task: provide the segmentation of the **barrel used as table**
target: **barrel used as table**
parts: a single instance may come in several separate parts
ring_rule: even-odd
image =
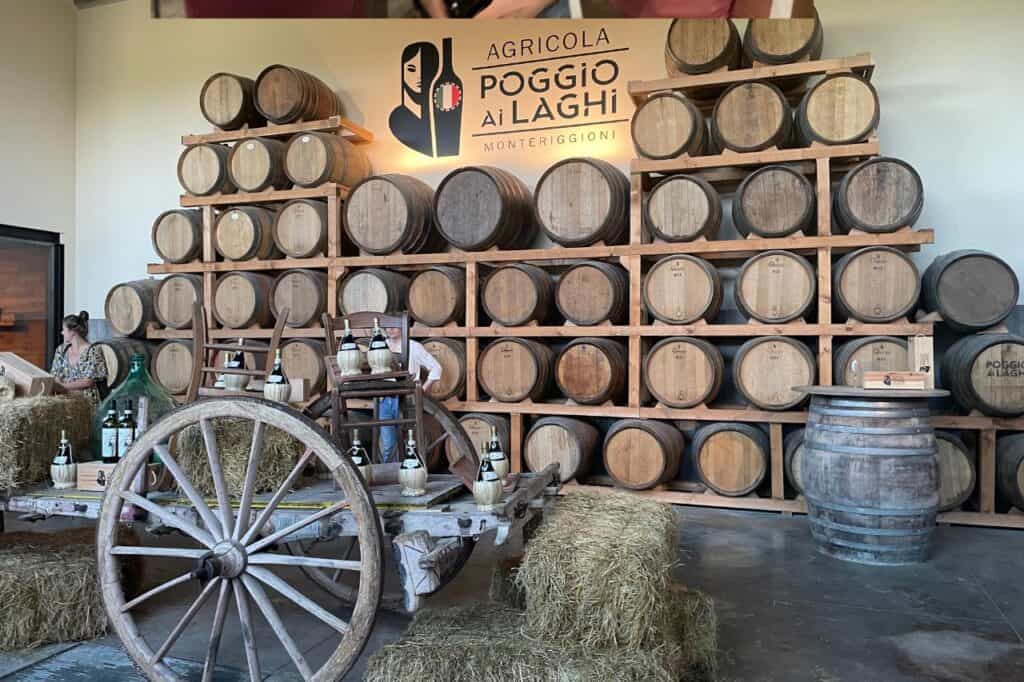
[[[812,386],[799,388],[812,396],[805,435],[801,465],[801,478],[813,538],[823,553],[841,559],[861,563],[887,565],[910,564],[926,560],[930,551],[938,506],[940,485],[937,444],[929,413],[927,399],[949,395],[944,390],[869,390],[856,388]]]

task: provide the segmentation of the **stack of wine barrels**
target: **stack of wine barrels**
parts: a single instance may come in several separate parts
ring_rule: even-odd
[[[793,388],[799,386],[813,385],[817,374],[815,356],[803,341],[779,335],[750,339],[740,347],[733,362],[733,380],[737,389],[749,403],[764,410],[784,410],[794,408],[804,402],[806,396]]]
[[[721,198],[712,185],[698,175],[677,175],[664,178],[648,193],[643,206],[645,224],[655,238],[668,242],[687,242],[702,238],[712,241],[717,236],[721,223],[722,215]]]
[[[571,158],[559,162],[548,168],[538,181],[534,195],[536,211],[540,227],[552,241],[567,247],[587,246],[599,241],[608,244],[621,244],[628,239],[630,196],[629,179],[618,168],[607,162],[596,158]]]
[[[888,336],[872,336],[850,340],[835,350],[833,361],[833,384],[854,387],[862,387],[865,371],[909,371],[908,342],[904,339]]]
[[[481,304],[487,316],[497,324],[510,327],[520,326],[532,322],[543,323],[551,318],[554,307],[554,285],[551,275],[541,268],[523,263],[500,265],[487,276],[481,288],[480,297]]]
[[[738,423],[717,423],[704,426],[696,431],[693,442],[693,454],[696,470],[700,479],[708,488],[721,495],[738,497],[754,492],[765,479],[769,466],[769,438],[762,429],[754,425]]]
[[[537,232],[537,224],[531,194],[524,183],[509,172],[489,166],[471,166],[457,169],[445,177],[436,191],[434,201],[437,227],[447,242],[458,248],[469,251],[481,251],[496,246],[503,249],[524,249],[532,244]]]
[[[689,408],[712,402],[718,394],[722,384],[724,373],[724,360],[718,348],[703,339],[688,337],[669,337],[658,342],[648,351],[644,359],[643,376],[647,389],[658,402],[673,408]]]
[[[636,152],[643,157],[653,159],[669,159],[684,155],[696,156],[704,154],[707,150],[709,140],[704,116],[692,102],[680,94],[668,92],[654,94],[636,109],[631,122],[631,134]]]
[[[676,255],[661,259],[650,268],[643,281],[642,292],[643,303],[652,316],[668,324],[688,324],[701,320],[712,320],[717,316],[722,304],[722,284],[718,271],[706,261],[690,255]]]
[[[152,242],[154,250],[164,262],[177,264],[190,262],[199,258],[202,253],[202,220],[201,211],[197,209],[173,209],[160,214],[153,223],[152,232]]]
[[[561,481],[566,482],[584,476],[590,471],[595,450],[600,442],[599,432],[594,426],[582,420],[564,417],[545,417],[534,422],[527,435],[523,447],[523,457],[530,471],[539,472],[552,463],[558,463]]]
[[[225,194],[237,192],[228,169],[231,149],[226,145],[207,143],[187,146],[178,159],[178,180],[187,193],[197,196],[207,196],[215,194]]]
[[[559,278],[555,288],[554,300],[559,312],[568,322],[580,326],[592,326],[604,323],[620,324],[628,319],[628,275],[621,267],[600,261],[579,261],[570,266]]]
[[[322,272],[306,269],[295,269],[284,272],[275,279],[270,294],[271,311],[275,319],[279,317],[282,310],[288,310],[287,326],[294,328],[316,326],[320,321],[326,309],[326,297],[327,275]]]
[[[202,87],[200,95],[200,109],[204,118],[217,128],[224,130],[236,130],[243,127],[258,127],[266,125],[266,120],[256,108],[254,100],[255,82],[249,78],[229,73],[216,73],[209,77]]]
[[[230,272],[218,279],[213,294],[213,315],[222,326],[235,329],[247,328],[254,325],[267,326],[273,321],[270,302],[273,278],[262,273],[244,272]]]
[[[683,434],[670,424],[653,420],[639,419],[625,419],[615,422],[608,430],[605,437],[603,454],[605,469],[616,485],[630,489],[648,489],[674,479],[678,474],[685,446]]]
[[[813,267],[807,259],[799,255],[785,251],[765,251],[748,260],[741,268],[735,280],[734,295],[736,307],[744,315],[764,323],[779,324],[805,317],[815,303],[817,278]]]
[[[539,400],[548,392],[553,378],[554,353],[550,348],[531,339],[510,337],[498,338],[480,351],[477,369],[477,375],[480,385],[489,396],[501,402],[518,402],[526,400]]]
[[[918,270],[908,255],[894,248],[885,246],[871,246],[852,252],[842,257],[833,267],[833,299],[838,321],[848,318],[870,323],[888,323],[908,316],[916,308],[921,288]]]
[[[434,211],[434,191],[427,184],[413,177],[395,174],[370,177],[353,187],[345,204],[343,216],[345,232],[357,247],[370,254],[383,255],[400,251],[406,253],[434,252],[443,249],[443,240],[435,228]]]
[[[159,383],[172,395],[181,395],[187,392],[190,384],[193,366],[193,341],[184,339],[172,339],[164,342],[155,350],[150,366],[153,377]]]
[[[108,293],[104,306],[105,318],[115,334],[121,336],[144,337],[148,323],[156,321],[154,299],[159,282],[153,279],[145,279],[116,284]]]
[[[275,217],[274,212],[261,206],[246,206],[233,207],[221,213],[215,221],[213,238],[215,249],[226,260],[238,261],[255,259],[264,260],[278,258],[281,254],[275,243],[273,228]]]
[[[255,107],[262,116],[269,121],[278,124],[286,124],[300,121],[321,120],[343,113],[343,108],[338,98],[330,88],[317,78],[304,71],[284,65],[272,65],[265,68],[258,76],[255,83]]]
[[[231,150],[228,162],[228,170],[232,183],[240,190],[246,192],[259,192],[272,189],[283,189],[289,186],[289,180],[284,169],[284,158],[285,142],[268,137],[257,137],[239,141]]]
[[[1024,512],[1024,433],[1002,436],[997,442],[996,463],[996,487],[999,501],[1003,507],[1013,506]]]
[[[324,255],[327,246],[328,228],[327,208],[325,202],[311,199],[293,199],[284,204],[276,213],[273,225],[273,234],[274,242],[281,253],[290,258],[307,258]]]
[[[1003,260],[993,254],[975,250],[959,250],[937,257],[926,270],[922,278],[922,305],[925,310],[939,313],[948,327],[959,332],[974,332],[983,330],[1003,322],[1014,311],[1019,293],[1019,282],[1011,267]]]
[[[283,154],[283,168],[288,179],[297,187],[314,187],[330,182],[351,187],[371,175],[372,169],[369,159],[356,145],[339,135],[321,132],[310,132],[295,135],[288,142]]]
[[[951,393],[956,402],[965,410],[977,410],[987,415],[1002,417],[1015,417],[1024,414],[1024,338],[1005,334],[979,334],[961,338],[948,349],[943,357],[940,376],[941,382]]]
[[[92,345],[99,349],[104,359],[107,372],[106,380],[109,389],[115,389],[128,375],[133,355],[140,354],[144,356],[147,370],[151,369],[152,359],[156,344],[128,337],[122,338],[113,338],[93,343]]]
[[[914,226],[922,211],[924,195],[922,181],[917,172],[907,163],[898,159],[880,156],[863,161],[846,173],[834,194],[834,225],[839,232],[855,230],[871,233],[889,233],[901,228]]]
[[[159,281],[154,296],[154,313],[161,324],[172,329],[187,329],[192,328],[195,304],[202,301],[202,279],[199,275],[179,274],[173,274]]]
[[[761,237],[783,237],[799,232],[809,233],[816,220],[816,197],[814,187],[804,175],[789,167],[774,165],[761,168],[748,175],[739,185],[732,203],[732,217],[737,231],[744,236],[753,235]]]
[[[460,322],[464,320],[466,287],[464,270],[448,266],[432,266],[416,273],[410,281],[408,292],[408,306],[410,317],[427,326],[437,327]]]
[[[405,309],[409,284],[409,278],[396,272],[377,268],[363,268],[348,274],[338,285],[338,308],[344,314],[351,314],[364,311],[394,313]]]
[[[440,401],[460,396],[464,388],[466,379],[466,358],[465,343],[461,340],[446,338],[431,338],[423,341],[423,346],[438,362],[442,368],[441,379],[433,384],[430,389],[430,396],[436,400]]]
[[[308,382],[308,395],[316,395],[324,391],[326,387],[326,380],[325,351],[323,342],[315,339],[297,338],[284,341],[281,346],[282,369],[290,381],[295,382],[304,380]]]
[[[610,402],[618,402],[625,395],[627,374],[627,357],[625,347],[620,343],[607,338],[591,337],[580,337],[569,342],[557,356],[554,374],[557,386],[563,395],[576,403],[584,405],[598,405]]]

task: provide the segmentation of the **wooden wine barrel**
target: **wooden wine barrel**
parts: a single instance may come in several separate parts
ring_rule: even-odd
[[[481,350],[478,362],[477,375],[480,385],[489,396],[501,402],[519,402],[527,399],[538,400],[546,394],[550,386],[553,372],[554,352],[546,346],[526,338],[503,337],[495,340]]]
[[[948,511],[960,507],[973,493],[976,482],[976,460],[974,455],[966,446],[961,439],[951,433],[943,431],[936,431],[939,483],[939,500],[938,511]]]
[[[213,144],[200,144],[187,147],[180,155],[177,166],[177,174],[180,183],[187,193],[197,196],[234,193],[236,189],[228,170],[228,164],[231,148],[225,145]]]
[[[594,426],[584,420],[564,417],[544,417],[534,422],[527,435],[523,447],[523,457],[530,471],[539,472],[552,463],[559,463],[560,481],[565,482],[581,477],[590,471],[594,452],[600,441],[600,434]]]
[[[721,224],[722,214],[721,198],[712,185],[700,177],[692,175],[665,176],[649,193],[643,207],[645,224],[655,237],[668,242],[689,242],[702,237],[712,241],[717,235]]]
[[[671,159],[682,155],[697,156],[707,152],[708,135],[704,116],[691,101],[679,93],[661,92],[651,96],[636,109],[631,121],[631,131],[634,147],[640,156],[652,159]]]
[[[607,321],[616,324],[626,321],[628,314],[628,274],[621,267],[600,261],[582,261],[570,266],[558,280],[555,289],[554,301],[562,316],[571,323],[581,326],[594,326]]]
[[[485,250],[495,246],[505,249],[520,249],[529,247],[533,243],[537,230],[536,217],[530,192],[522,181],[504,170],[487,166],[471,166],[457,169],[446,176],[436,191],[434,199],[437,227],[446,241],[455,247],[471,251]]]
[[[461,340],[446,338],[431,338],[423,341],[424,348],[438,361],[442,368],[441,378],[430,387],[429,394],[433,399],[440,401],[459,396],[464,389],[466,377],[466,358],[465,343]]]
[[[603,457],[606,470],[617,485],[630,489],[647,489],[674,479],[678,473],[685,446],[683,434],[672,425],[652,420],[638,419],[625,419],[616,422],[608,429],[604,442]]]
[[[157,318],[164,326],[173,329],[192,329],[195,303],[203,301],[202,277],[198,275],[182,274],[173,274],[159,281],[154,298],[154,311]]]
[[[156,320],[154,300],[159,281],[154,279],[145,279],[116,284],[108,292],[104,306],[105,318],[115,334],[122,336],[145,337],[147,324]]]
[[[155,350],[151,364],[152,377],[172,395],[181,395],[187,393],[190,384],[193,366],[193,341],[183,339],[171,339],[164,342]]]
[[[628,240],[630,193],[629,180],[623,172],[608,162],[595,158],[581,157],[562,160],[547,169],[538,181],[534,195],[539,225],[552,241],[565,246],[585,246],[600,241],[606,244],[621,244]]]
[[[803,487],[801,479],[803,463],[805,428],[797,428],[785,436],[783,443],[785,476],[793,488],[798,494],[803,495]]]
[[[690,75],[705,74],[725,68],[734,69],[740,67],[741,45],[740,37],[735,25],[729,19],[675,18],[671,23],[667,36],[665,48],[667,74],[671,77],[683,74]]]
[[[732,202],[732,217],[737,230],[743,237],[751,234],[767,238],[788,236],[798,232],[809,234],[816,221],[817,214],[815,189],[809,180],[801,173],[786,166],[775,165],[762,167],[749,175],[740,183]]]
[[[740,152],[752,152],[774,147],[781,147],[790,141],[792,129],[792,114],[790,104],[777,86],[769,82],[756,81],[735,84],[725,91],[715,104],[711,119],[711,137],[718,149]]]
[[[399,273],[377,268],[363,268],[346,275],[338,287],[338,308],[344,315],[363,311],[378,312],[396,312],[405,310],[410,279]]]
[[[145,366],[150,369],[154,352],[157,344],[151,342],[129,338],[112,338],[93,343],[103,356],[107,372],[106,380],[109,389],[113,389],[120,385],[128,375],[133,355],[140,354],[145,357]]]
[[[823,33],[821,24],[816,12],[814,18],[786,19],[752,19],[748,22],[743,39],[743,53],[747,62],[774,65],[819,59],[822,53],[823,43]]]
[[[1006,334],[981,334],[961,338],[947,350],[942,360],[940,379],[943,386],[949,389],[957,403],[966,410],[978,410],[987,415],[1002,417],[1015,417],[1024,414],[1024,338]]]
[[[813,385],[816,375],[816,358],[804,342],[778,335],[751,339],[740,346],[733,364],[733,374],[734,384],[746,400],[757,407],[767,410],[783,410],[793,408],[804,402],[806,395],[793,390],[794,387]]]
[[[828,145],[852,144],[866,140],[877,128],[880,116],[880,107],[877,92],[870,82],[858,75],[851,73],[830,74],[815,84],[804,96],[796,112],[796,128],[802,142],[808,145],[816,142]]]
[[[823,553],[847,560],[875,564],[902,564],[923,561],[927,556],[935,523],[939,494],[937,448],[926,399],[874,398],[857,394],[860,389],[832,389],[849,395],[826,396],[813,395],[805,434],[801,477],[813,536]]]
[[[767,475],[769,464],[769,438],[761,428],[749,424],[737,423],[714,423],[702,427],[694,433],[693,448],[696,470],[700,479],[708,488],[721,495],[736,497],[747,495],[759,487]]]
[[[289,311],[286,326],[294,328],[314,326],[318,325],[326,307],[327,276],[324,272],[305,269],[294,269],[283,272],[275,278],[271,291],[270,303],[273,316],[276,320],[284,309]]]
[[[326,387],[326,374],[325,351],[323,342],[315,339],[297,338],[283,341],[281,347],[282,368],[290,381],[295,382],[302,380],[308,380],[308,395],[315,396],[323,392]]]
[[[275,215],[273,227],[274,242],[279,250],[286,256],[293,258],[307,258],[325,255],[328,233],[328,220],[326,202],[308,199],[295,199],[285,203]]]
[[[872,246],[846,254],[833,267],[833,294],[834,308],[840,318],[833,321],[842,321],[843,317],[870,323],[880,323],[891,322],[907,316],[916,308],[921,289],[920,277],[916,267],[908,255],[892,247]]]
[[[215,220],[213,237],[215,250],[226,260],[238,261],[255,259],[262,260],[275,259],[281,255],[276,246],[273,236],[274,213],[270,210],[259,206],[246,205],[233,207],[221,213]]]
[[[928,266],[922,278],[922,304],[925,310],[939,313],[950,328],[960,332],[980,331],[1003,322],[1014,310],[1019,294],[1019,281],[1012,268],[1002,259],[991,253],[975,250],[957,250],[938,257]]]
[[[762,322],[780,324],[804,317],[809,312],[816,301],[817,279],[813,266],[805,257],[786,251],[777,250],[763,252],[746,261],[738,273],[735,281],[734,296],[737,309],[746,316]]]
[[[272,138],[260,137],[241,140],[233,147],[229,157],[228,168],[232,182],[240,190],[247,192],[259,192],[271,189],[283,189],[289,187],[290,181],[284,170],[284,159],[285,143]]]
[[[254,92],[255,84],[252,79],[229,73],[216,73],[209,77],[202,87],[200,95],[200,109],[204,118],[217,128],[224,130],[236,130],[244,126],[255,127],[266,126],[266,119],[256,109],[254,101]]]
[[[202,251],[202,218],[201,211],[197,209],[173,209],[160,214],[153,223],[152,232],[152,242],[154,250],[163,261],[169,263],[186,263],[200,258]]]
[[[493,270],[483,283],[480,295],[481,304],[486,314],[495,322],[501,325],[510,327],[523,325],[531,321],[544,322],[550,318],[553,309],[554,285],[551,275],[539,267],[523,263],[501,265]]]
[[[625,394],[628,364],[625,348],[619,342],[599,337],[578,337],[569,342],[558,355],[555,362],[555,378],[557,386],[563,395],[579,404],[586,405],[599,405],[609,401],[619,401]]]
[[[858,164],[844,176],[834,194],[834,223],[838,231],[847,232],[852,229],[873,233],[886,233],[915,225],[923,209],[924,192],[921,178],[912,166],[901,160],[888,157],[874,157]]]
[[[466,413],[459,419],[459,423],[468,437],[474,448],[474,452],[479,453],[482,446],[489,443],[492,432],[492,426],[496,430],[499,441],[505,453],[510,453],[510,430],[509,417],[500,415],[487,413]],[[444,443],[449,461],[454,457],[458,458],[459,454],[455,451],[450,438]]]
[[[343,113],[342,105],[336,94],[322,81],[306,72],[292,67],[277,64],[266,67],[258,76],[255,85],[255,107],[268,121],[279,124],[326,119]]]
[[[997,442],[996,463],[996,487],[1001,501],[1015,507],[1019,510],[1024,511],[1024,434],[1019,433],[1000,437]]]
[[[309,132],[296,134],[288,141],[284,156],[283,166],[287,176],[297,187],[316,187],[329,182],[352,187],[372,174],[372,167],[369,159],[361,149],[340,135],[321,132]]]
[[[868,371],[909,371],[908,341],[904,339],[888,336],[872,336],[850,340],[835,350],[833,362],[833,384],[854,387],[861,387],[863,383],[864,373]]]
[[[710,403],[716,398],[721,387],[724,374],[724,362],[721,352],[712,344],[702,339],[689,337],[669,337],[658,342],[648,351],[643,364],[643,379],[648,390],[659,403],[676,408],[688,408]]]
[[[351,189],[343,213],[345,231],[356,246],[371,254],[382,255],[400,251],[407,253],[443,251],[444,243],[434,224],[434,193],[431,187],[418,179],[406,175],[388,174],[370,177]]]
[[[409,314],[413,319],[427,326],[443,326],[449,323],[460,322],[464,319],[466,287],[464,270],[448,266],[433,266],[418,272],[409,283],[408,302]]]
[[[265,274],[249,272],[231,272],[218,279],[214,289],[213,312],[214,316],[224,327],[237,329],[249,327],[253,325],[266,326],[272,322],[272,316],[270,302],[270,293],[273,286],[273,278]]]
[[[668,324],[689,324],[701,319],[710,321],[718,315],[722,301],[722,283],[717,270],[706,261],[690,255],[677,255],[661,259],[648,271],[643,282],[642,293],[643,303],[652,316]]]

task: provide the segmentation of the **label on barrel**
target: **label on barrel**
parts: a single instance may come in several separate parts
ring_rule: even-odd
[[[996,360],[985,362],[986,376],[992,377],[1009,378],[1016,378],[1024,376],[1024,362],[1017,360]]]

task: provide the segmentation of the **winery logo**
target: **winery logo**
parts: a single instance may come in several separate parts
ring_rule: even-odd
[[[392,111],[389,120],[389,128],[396,138],[407,147],[427,156],[436,157],[458,156],[460,147],[461,125],[464,94],[462,83],[454,71],[452,60],[452,37],[443,38],[441,60],[436,46],[429,42],[417,42],[406,45],[401,56],[401,104]]]

